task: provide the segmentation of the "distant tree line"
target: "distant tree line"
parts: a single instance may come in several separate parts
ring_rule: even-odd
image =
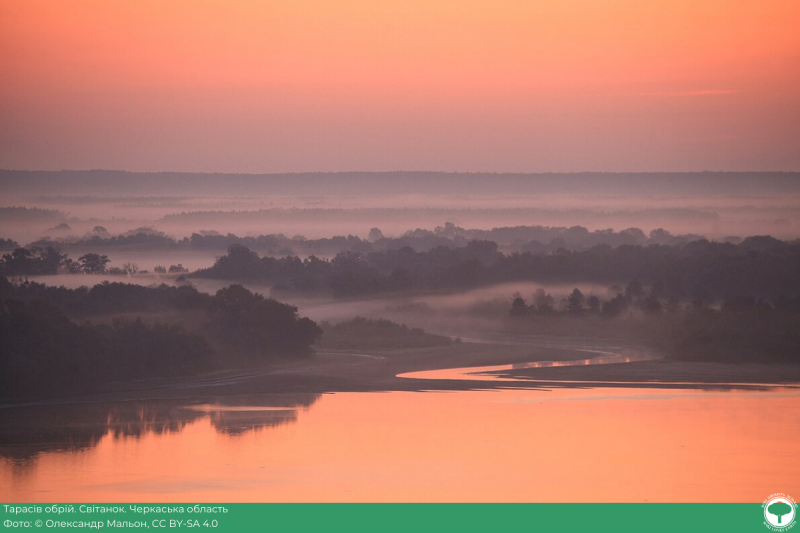
[[[12,250],[20,247],[18,243],[12,239],[0,238],[0,250]]]
[[[46,209],[34,207],[13,206],[7,207],[0,207],[0,222],[5,221],[17,223],[29,222],[47,220],[62,220],[67,218],[67,214],[60,210]]]
[[[606,244],[611,246],[664,244],[674,246],[679,246],[704,237],[697,234],[675,235],[661,228],[653,230],[647,236],[641,229],[633,227],[617,231],[609,229],[591,231],[581,226],[564,227],[532,226],[501,227],[488,230],[462,228],[448,221],[442,226],[438,226],[432,231],[422,229],[406,232],[403,238],[425,239],[434,236],[461,246],[472,240],[490,240],[507,249],[522,252],[548,253],[559,249],[576,250],[585,250],[594,246]],[[736,237],[730,237],[725,240],[741,241]],[[445,243],[437,241],[436,245]]]
[[[110,260],[108,256],[92,252],[85,254],[74,260],[54,245],[44,246],[18,247],[11,252],[0,256],[0,275],[9,277],[20,276],[67,274],[101,274],[134,276],[138,273],[146,274],[147,270],[140,270],[138,264],[128,261],[120,267],[109,267]],[[186,273],[190,272],[181,263],[169,267],[157,266],[153,269],[156,274],[165,274]]]
[[[769,300],[749,295],[730,295],[716,305],[699,296],[688,302],[682,302],[668,297],[662,284],[657,284],[646,288],[636,279],[613,297],[604,299],[594,295],[585,296],[577,287],[559,302],[543,289],[538,289],[528,301],[518,293],[513,296],[508,313],[520,330],[529,327],[533,329],[561,318],[570,322],[573,333],[580,332],[588,326],[585,322],[595,319],[604,321],[600,327],[613,332],[620,329],[619,317],[629,320],[624,335],[647,343],[676,359],[727,362],[785,362],[800,363],[800,296],[781,295]]]
[[[42,275],[56,274],[62,271],[77,270],[77,266],[66,254],[62,254],[54,245],[45,247],[17,248],[11,252],[3,255],[0,259],[0,275],[9,276]]]
[[[562,314],[576,317],[593,315],[609,318],[614,318],[626,312],[634,312],[646,315],[658,315],[688,310],[701,311],[716,309],[726,313],[732,313],[761,311],[794,314],[800,313],[800,295],[791,296],[781,295],[769,300],[749,295],[732,295],[715,304],[699,296],[686,303],[668,296],[660,282],[646,288],[635,278],[622,290],[619,285],[614,285],[620,291],[614,296],[605,300],[591,293],[587,298],[580,289],[575,288],[559,302],[542,288],[537,289],[531,296],[530,305],[520,293],[516,293],[512,296],[509,314],[513,317]]]
[[[635,278],[644,284],[658,287],[666,299],[683,300],[699,298],[716,299],[737,295],[751,295],[762,298],[796,297],[800,292],[797,276],[800,271],[800,244],[783,242],[769,237],[750,237],[737,244],[698,240],[682,246],[650,245],[594,246],[588,250],[573,252],[562,250],[544,255],[527,252],[506,254],[499,252],[497,244],[490,241],[470,241],[464,247],[451,248],[440,246],[425,252],[417,252],[409,247],[370,253],[343,252],[328,260],[312,256],[302,260],[294,256],[278,258],[260,255],[246,247],[236,244],[211,267],[191,274],[197,277],[272,283],[275,289],[299,292],[328,292],[337,297],[353,297],[386,292],[414,290],[467,289],[494,284],[517,281],[556,282],[593,282],[606,284],[625,283]]]
[[[561,248],[550,253],[519,252],[504,254],[493,241],[470,241],[459,247],[437,246],[426,251],[416,251],[410,247],[368,252],[340,252],[331,259],[310,256],[302,260],[293,254],[281,257],[261,256],[242,244],[232,244],[212,267],[195,272],[192,276],[239,281],[257,281],[271,283],[280,291],[332,293],[336,297],[352,297],[385,292],[413,290],[465,289],[513,281],[623,283],[632,279],[662,287],[665,294],[672,299],[721,298],[731,295],[752,295],[765,299],[783,295],[796,296],[800,291],[796,278],[800,268],[800,243],[782,241],[769,237],[750,237],[738,243],[699,240],[680,245],[597,245],[582,251],[571,251]],[[127,263],[121,267],[108,268],[109,256],[96,253],[83,254],[76,262],[53,246],[14,249],[0,258],[0,275],[17,276],[84,272],[134,275],[140,270],[135,263]],[[158,265],[155,273],[187,273],[186,269],[179,264],[168,267]]]
[[[107,265],[111,260],[106,256],[94,253],[89,253],[79,257],[77,261],[73,260],[66,254],[61,252],[58,247],[51,245],[42,247],[34,246],[29,248],[19,247],[4,255],[0,259],[0,276],[52,275],[63,273],[78,273],[99,274],[108,272]],[[123,273],[123,269],[118,269],[119,273]]]
[[[618,232],[611,229],[591,231],[582,226],[564,227],[533,226],[500,227],[489,230],[465,229],[448,222],[431,230],[423,229],[411,230],[396,238],[385,237],[379,228],[372,228],[366,240],[354,235],[309,239],[299,235],[290,238],[282,234],[272,234],[256,236],[240,236],[230,233],[224,235],[214,231],[203,231],[181,239],[175,239],[160,231],[147,227],[138,228],[117,236],[111,236],[105,228],[98,226],[89,235],[82,237],[63,237],[56,240],[48,238],[31,243],[30,247],[42,247],[60,245],[64,247],[79,246],[83,249],[100,249],[126,246],[147,248],[224,250],[235,243],[269,255],[316,254],[332,255],[344,251],[366,253],[374,251],[395,250],[408,246],[417,251],[426,251],[438,246],[460,247],[472,240],[491,240],[507,251],[518,251],[545,254],[559,249],[574,250],[585,250],[597,245],[606,244],[611,246],[663,244],[673,246],[680,246],[703,237],[699,235],[674,235],[663,229],[652,230],[648,236],[638,228],[628,228]],[[742,241],[736,237],[728,237],[731,242]]]

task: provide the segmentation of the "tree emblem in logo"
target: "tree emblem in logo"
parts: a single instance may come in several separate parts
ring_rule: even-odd
[[[764,511],[765,526],[772,531],[785,531],[792,528],[795,524],[796,512],[796,503],[791,497],[781,493],[775,493],[765,500],[762,506]]]
[[[776,515],[778,524],[781,524],[782,520],[781,521],[782,517],[790,513],[794,509],[789,504],[780,500],[778,500],[773,503],[767,507],[767,511],[771,514]]]

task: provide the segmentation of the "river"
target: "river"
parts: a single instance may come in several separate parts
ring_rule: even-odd
[[[10,502],[111,502],[356,501],[755,502],[777,491],[800,495],[800,390],[786,387],[721,390],[637,387],[555,388],[527,387],[522,383],[505,389],[446,392],[350,393],[201,398],[188,401],[148,401],[7,407],[0,410],[0,500]],[[414,373],[408,377],[446,379],[499,379],[474,373],[501,367]]]

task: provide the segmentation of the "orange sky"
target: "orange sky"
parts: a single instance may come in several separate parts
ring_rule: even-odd
[[[73,0],[0,0],[0,168],[169,170],[254,172],[417,169],[473,171],[800,170],[800,1],[674,0],[417,1]]]

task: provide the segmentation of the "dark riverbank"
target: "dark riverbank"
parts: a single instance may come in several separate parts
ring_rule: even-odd
[[[756,388],[800,383],[800,365],[784,364],[732,364],[678,361],[663,359],[613,364],[514,369],[492,373],[502,379],[473,380],[416,378],[407,374],[438,369],[503,365],[533,361],[565,361],[592,357],[591,349],[624,354],[626,350],[641,353],[640,349],[599,345],[559,344],[540,340],[538,345],[533,341],[521,341],[517,344],[498,344],[482,342],[464,342],[442,347],[385,351],[321,351],[309,359],[285,362],[262,367],[222,371],[189,378],[145,380],[120,384],[116,392],[10,403],[4,406],[28,404],[103,402],[154,399],[175,399],[266,394],[318,394],[342,392],[435,391],[481,390],[510,388],[601,387],[639,387],[715,389]]]

